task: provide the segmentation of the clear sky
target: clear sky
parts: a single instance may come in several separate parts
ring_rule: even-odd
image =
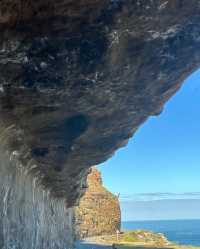
[[[114,193],[120,193],[121,197],[122,211],[122,216],[125,220],[125,213],[133,211],[136,211],[133,206],[127,205],[127,201],[132,203],[144,201],[144,205],[153,201],[157,206],[157,200],[163,200],[163,193],[169,193],[165,195],[164,199],[172,199],[178,202],[182,201],[179,199],[199,199],[200,194],[195,192],[200,192],[200,69],[188,78],[180,91],[166,104],[163,112],[160,116],[151,118],[139,129],[126,147],[117,151],[115,156],[100,166],[99,168],[103,176],[104,185]],[[171,218],[163,212],[161,207],[160,211],[164,218]],[[187,216],[187,204],[185,208],[186,213],[182,215],[182,219]],[[200,211],[200,199],[198,209]],[[138,217],[142,214],[138,212]],[[131,218],[136,219],[135,215]],[[150,214],[149,219],[153,218]]]

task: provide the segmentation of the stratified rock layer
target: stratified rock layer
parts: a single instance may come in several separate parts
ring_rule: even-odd
[[[117,196],[110,193],[107,189],[103,187],[101,175],[99,171],[95,168],[92,168],[91,173],[89,174],[87,179],[88,187],[84,195],[81,199],[79,205],[76,209],[75,214],[76,237],[79,238],[101,235],[115,234],[117,230],[120,230],[121,220],[121,215],[119,202]]]

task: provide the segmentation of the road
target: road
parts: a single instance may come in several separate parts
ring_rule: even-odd
[[[76,249],[112,249],[112,246],[108,245],[97,244],[94,242],[85,240],[85,241],[76,242]]]

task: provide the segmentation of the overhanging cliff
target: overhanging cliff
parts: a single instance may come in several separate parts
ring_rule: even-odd
[[[200,6],[198,0],[79,0],[41,0],[37,1],[29,0],[2,0],[0,6],[0,122],[1,150],[11,162],[15,161],[16,172],[20,169],[37,182],[37,186],[42,188],[53,200],[66,201],[67,208],[73,206],[78,200],[85,188],[85,182],[89,166],[101,163],[111,156],[115,150],[124,145],[142,123],[151,115],[157,115],[161,112],[163,105],[180,87],[184,79],[200,66]],[[24,192],[19,198],[18,206],[23,201],[28,205],[30,196]],[[2,162],[0,175],[4,178],[3,172],[6,163]],[[2,199],[6,194],[6,187],[2,185]],[[9,240],[9,231],[1,236]],[[15,225],[21,221],[19,216]],[[40,239],[41,248],[44,239]],[[38,230],[37,223],[34,229]],[[15,187],[17,190],[19,181]]]

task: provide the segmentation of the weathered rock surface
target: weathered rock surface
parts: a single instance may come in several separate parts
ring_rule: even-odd
[[[198,0],[128,0],[124,1],[118,0],[42,0],[38,1],[26,0],[2,0],[0,6],[0,29],[1,33],[0,44],[0,101],[1,129],[10,133],[7,139],[7,148],[11,153],[15,152],[25,168],[40,179],[44,188],[49,190],[53,196],[66,198],[68,206],[73,206],[83,189],[88,167],[100,163],[110,157],[115,150],[125,144],[138,127],[142,123],[151,115],[159,114],[165,101],[178,90],[183,80],[194,70],[198,68],[200,61],[200,6]]]
[[[46,190],[45,192],[38,183],[28,175],[24,173],[24,168],[14,158],[10,158],[9,154],[1,151],[0,148],[0,180],[1,184],[0,191],[0,249],[62,249],[73,248],[74,234],[74,229],[73,225],[74,219],[74,210],[70,209],[66,210],[65,205],[65,200],[52,199]]]
[[[85,188],[85,182],[89,167],[100,163],[110,157],[115,150],[124,145],[140,125],[151,115],[156,115],[160,113],[164,104],[179,88],[186,77],[200,65],[200,0],[50,0],[1,0],[0,5],[0,123],[1,149],[10,155],[11,161],[14,156],[18,163],[23,167],[23,171],[35,179],[52,198],[65,198],[68,207],[74,206]],[[28,201],[29,195],[24,199]]]
[[[99,171],[95,168],[93,168],[87,178],[88,187],[84,195],[81,199],[78,207],[76,208],[75,213],[76,238],[81,238],[95,236],[100,235],[104,235],[115,234],[116,230],[120,230],[121,222],[121,215],[119,201],[117,197],[111,193],[105,188],[103,186],[101,175]]]

